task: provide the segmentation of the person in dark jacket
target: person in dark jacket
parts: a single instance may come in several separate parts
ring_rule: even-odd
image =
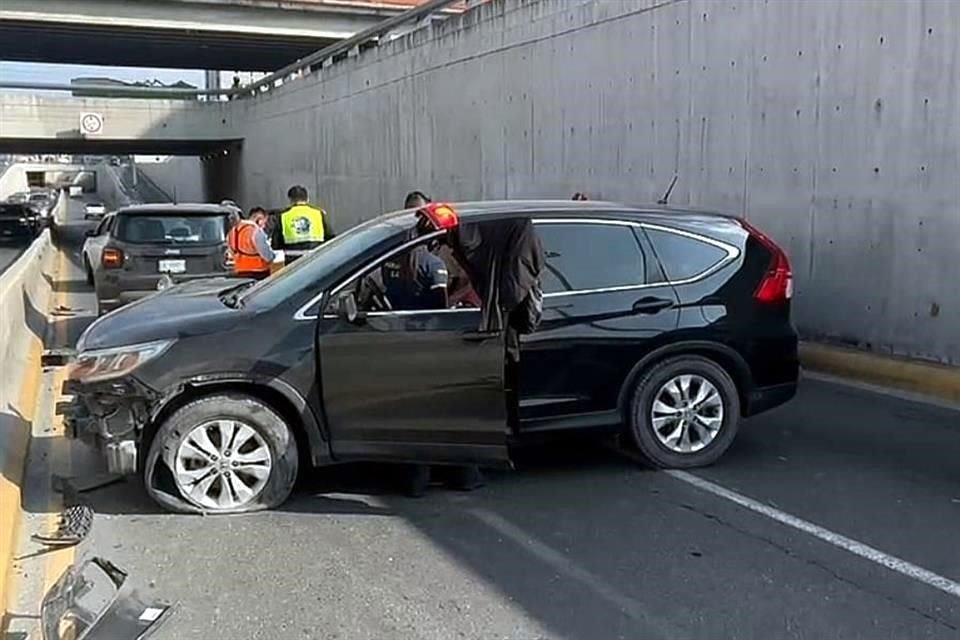
[[[445,260],[432,253],[425,244],[420,246],[399,259],[397,264],[385,263],[382,272],[382,277],[387,296],[394,308],[408,308],[404,305],[418,305],[414,308],[446,308],[450,302],[448,296],[449,271],[453,272],[458,289],[462,293],[464,286],[472,290],[465,272],[444,244],[437,252],[448,251],[449,260]],[[481,487],[484,482],[480,468],[474,465],[437,468],[436,475],[452,488],[467,491]],[[412,498],[424,495],[434,475],[430,465],[407,465],[405,471],[406,491]],[[405,197],[404,209],[420,208],[430,203],[431,199],[421,191],[412,191]],[[417,293],[411,298],[410,291]]]

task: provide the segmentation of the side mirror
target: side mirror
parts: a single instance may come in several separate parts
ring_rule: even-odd
[[[89,229],[84,232],[85,237],[94,237],[97,235],[95,229]]]
[[[354,293],[350,292],[339,299],[339,314],[341,318],[352,324],[361,324],[365,315],[358,310],[356,297]]]

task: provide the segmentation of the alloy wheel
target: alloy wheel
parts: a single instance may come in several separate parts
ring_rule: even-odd
[[[724,420],[724,400],[717,387],[705,377],[695,374],[681,374],[672,378],[662,385],[655,395],[650,412],[651,425],[657,440],[670,451],[678,453],[693,453],[703,449],[713,442],[719,433]]]
[[[231,510],[243,507],[256,498],[264,488],[271,474],[273,463],[272,454],[264,438],[252,427],[241,421],[229,419],[218,419],[201,424],[190,430],[180,443],[176,451],[174,475],[176,484],[182,495],[199,506],[211,510]]]

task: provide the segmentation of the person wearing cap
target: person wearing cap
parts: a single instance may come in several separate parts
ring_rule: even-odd
[[[264,229],[267,219],[266,211],[261,207],[254,207],[250,211],[247,219],[241,220],[228,231],[227,243],[233,257],[234,274],[238,277],[261,279],[269,277],[271,270],[271,265],[276,257]]]

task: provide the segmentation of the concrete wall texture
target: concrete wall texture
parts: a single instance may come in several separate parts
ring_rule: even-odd
[[[80,122],[81,114],[91,112],[100,114],[103,118],[102,132],[95,136],[86,136],[92,140],[127,140],[132,139],[217,141],[230,138],[233,127],[217,104],[209,104],[192,100],[156,100],[78,97],[58,95],[38,95],[14,93],[0,94],[0,139],[73,139],[81,137]]]
[[[233,123],[246,141],[240,169],[243,202],[281,197],[291,183],[305,183],[340,228],[399,206],[406,190],[420,187],[443,199],[566,197],[580,189],[597,198],[634,202],[655,202],[675,172],[681,177],[671,202],[745,215],[783,243],[792,258],[796,281],[795,318],[804,335],[853,343],[875,349],[960,363],[960,287],[955,279],[960,217],[960,3],[947,0],[493,0],[460,18],[428,27],[256,99],[230,103]]]

